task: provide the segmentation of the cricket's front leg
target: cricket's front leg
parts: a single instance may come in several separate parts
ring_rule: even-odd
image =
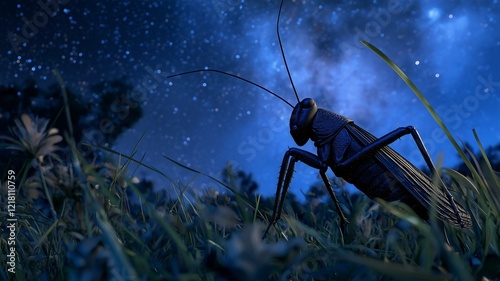
[[[329,167],[316,155],[307,151],[295,148],[291,148],[285,153],[279,175],[275,201],[272,217],[266,230],[263,237],[264,238],[272,225],[276,223],[280,219],[285,199],[294,171],[294,166],[297,161],[301,161],[311,167],[318,169],[328,191],[336,205],[337,210],[341,219],[341,224],[343,228],[348,222],[343,213],[333,191],[330,183],[326,176],[326,172]]]

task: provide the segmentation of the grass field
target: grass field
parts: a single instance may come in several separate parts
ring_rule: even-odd
[[[499,262],[500,187],[498,175],[487,162],[470,164],[473,176],[468,178],[451,169],[443,169],[448,178],[453,195],[471,214],[473,222],[472,229],[456,228],[431,219],[428,225],[398,203],[374,202],[359,194],[349,195],[338,188],[338,195],[351,223],[343,236],[339,229],[339,220],[332,203],[310,193],[304,203],[291,198],[286,206],[283,218],[270,232],[265,240],[260,239],[269,220],[274,198],[264,198],[253,193],[246,194],[229,168],[226,183],[213,179],[214,188],[201,191],[189,185],[180,185],[166,175],[134,158],[106,149],[108,155],[102,163],[90,163],[73,147],[69,163],[55,155],[57,130],[40,134],[46,142],[22,170],[17,172],[16,219],[16,274],[8,273],[6,254],[9,248],[7,236],[2,235],[2,279],[21,280],[37,279],[42,280],[217,280],[403,280],[473,280],[500,279]],[[172,188],[170,192],[149,192],[129,168],[138,164],[163,175]],[[29,142],[29,132],[37,131],[26,128],[25,140],[16,142],[21,147]],[[25,116],[19,122],[27,126],[37,123]],[[8,205],[7,196],[1,196],[2,206]],[[7,231],[5,218],[2,222],[3,234]],[[7,194],[7,185],[2,183],[2,193]],[[4,209],[1,216],[6,218],[8,212]],[[197,175],[202,173],[186,167]],[[14,149],[15,143],[7,148]],[[478,140],[478,147],[484,152]]]

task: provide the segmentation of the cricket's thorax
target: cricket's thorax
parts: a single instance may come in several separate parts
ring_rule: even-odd
[[[316,147],[319,147],[331,142],[341,130],[343,128],[349,123],[354,122],[348,118],[338,114],[319,108],[313,122],[312,127],[312,134],[311,139],[313,140]]]

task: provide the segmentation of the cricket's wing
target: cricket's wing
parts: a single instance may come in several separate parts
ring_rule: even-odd
[[[436,208],[436,215],[440,220],[461,226],[453,207],[444,191],[440,188],[434,186],[430,178],[398,153],[388,146],[386,146],[378,151],[375,155],[376,159],[401,182],[401,183],[426,209],[431,210],[432,201],[434,197]],[[378,139],[362,128],[352,123],[345,126],[354,138],[365,145],[373,142]],[[472,224],[470,216],[464,208],[455,201],[457,209],[464,227],[470,228]]]

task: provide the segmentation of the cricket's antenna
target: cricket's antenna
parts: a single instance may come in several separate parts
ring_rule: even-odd
[[[294,92],[298,102],[300,102],[300,100],[295,87],[293,80],[291,76],[287,62],[283,48],[280,36],[279,27],[280,17],[284,0],[281,0],[280,8],[279,10],[276,28],[277,30],[277,35],[281,52],[284,62],[287,72],[289,78]]]
[[[194,73],[207,72],[213,72],[230,76],[234,78],[238,79],[253,85],[265,91],[278,98],[282,101],[284,102],[291,107],[294,108],[294,106],[289,102],[280,96],[264,87],[256,83],[249,80],[230,73],[214,69],[201,69],[197,70],[193,70],[185,72],[167,76],[163,75],[161,76],[165,76],[167,78],[173,78],[173,77],[185,75]]]

